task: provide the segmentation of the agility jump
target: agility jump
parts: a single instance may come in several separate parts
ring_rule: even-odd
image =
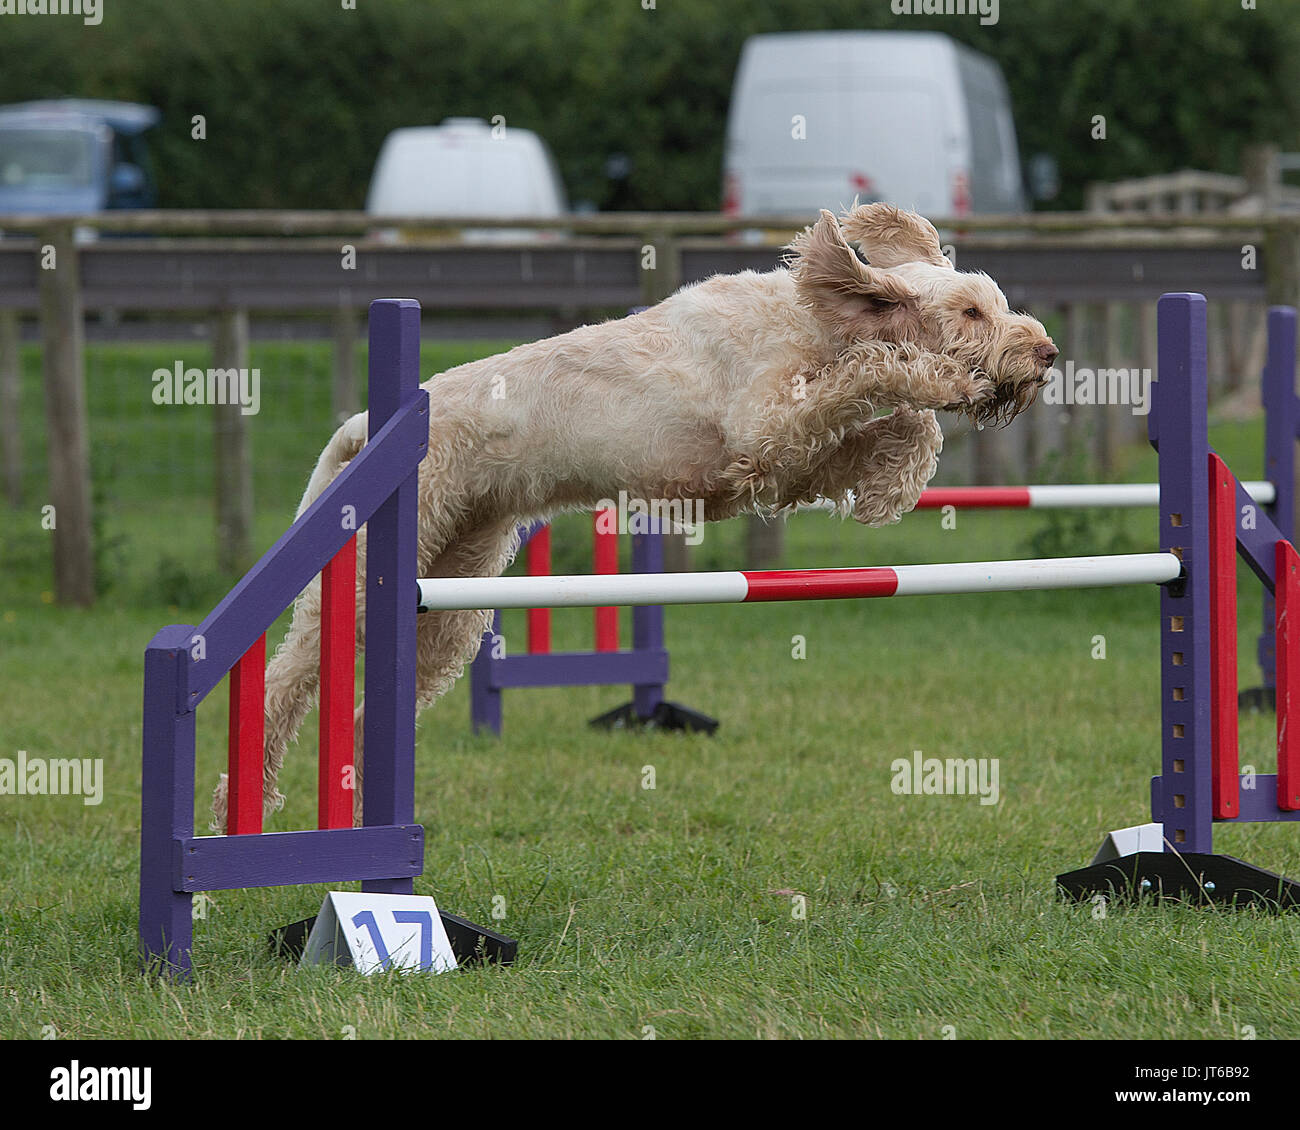
[[[497,608],[576,607],[742,603],[1066,589],[1169,582],[1180,576],[1181,564],[1172,552],[1045,559],[833,569],[527,577],[424,579],[418,580],[418,611],[455,610],[490,604]]]
[[[1211,852],[1214,822],[1300,820],[1300,726],[1287,728],[1290,705],[1300,702],[1300,641],[1287,616],[1300,608],[1300,557],[1207,445],[1205,299],[1179,293],[1160,299],[1159,379],[1149,427],[1160,458],[1160,551],[1110,557],[762,573],[430,580],[416,578],[416,473],[428,443],[427,396],[418,383],[419,304],[407,299],[378,300],[370,309],[370,438],[359,453],[202,624],[164,627],[146,648],[139,935],[145,965],[181,977],[191,972],[193,894],[209,890],[358,881],[369,891],[409,894],[423,867],[423,828],[414,821],[415,640],[416,609],[590,604],[830,599],[1151,583],[1161,585],[1161,775],[1152,782],[1152,820],[1136,851],[1057,877],[1061,889],[1076,896],[1092,891],[1149,889],[1222,903],[1300,901],[1300,884]],[[317,573],[324,571],[319,828],[262,834],[262,668],[267,629]],[[1279,771],[1241,787],[1236,743],[1235,550],[1277,598]],[[226,835],[194,835],[195,711],[230,671],[229,809]],[[351,764],[356,527],[368,522],[365,629],[370,656],[365,675],[367,775],[361,826],[351,827],[346,771]],[[444,913],[457,954],[483,952],[510,941]],[[353,510],[353,526],[338,522],[343,507]]]

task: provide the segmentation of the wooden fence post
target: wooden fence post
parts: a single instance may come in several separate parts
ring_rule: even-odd
[[[1157,376],[1158,336],[1157,306],[1155,302],[1143,302],[1136,308],[1135,315],[1138,321],[1137,330],[1137,342],[1138,364],[1141,371],[1150,370],[1151,382],[1147,384],[1148,414],[1134,417],[1134,428],[1131,438],[1135,443],[1147,439],[1148,429],[1148,420],[1152,387]]]
[[[784,549],[785,517],[775,517],[766,521],[754,515],[750,515],[746,517],[745,558],[745,567],[749,569],[771,568],[780,564]]]
[[[1098,351],[1098,375],[1099,401],[1110,392],[1109,381],[1104,388],[1099,369],[1130,369],[1131,354],[1126,345],[1123,321],[1123,307],[1121,303],[1107,302],[1101,310],[1104,339]],[[1099,468],[1104,478],[1109,479],[1114,467],[1114,453],[1117,442],[1124,442],[1121,432],[1122,414],[1130,414],[1131,409],[1128,405],[1107,403],[1098,405],[1098,429],[1096,439],[1096,451]],[[1130,382],[1129,393],[1132,400],[1132,386]]]
[[[218,567],[227,574],[243,574],[252,563],[251,542],[253,515],[253,490],[251,452],[245,415],[237,395],[226,399],[234,402],[213,405],[214,449],[214,493]],[[214,322],[213,367],[218,370],[244,370],[248,368],[249,325],[247,311],[236,309],[218,311]],[[226,380],[226,387],[242,388],[241,383]]]
[[[95,601],[95,587],[89,447],[84,370],[84,325],[77,250],[73,225],[62,222],[44,230],[38,248],[41,333],[43,349],[44,399],[48,440],[49,504],[53,506],[54,595],[59,603],[89,607]]]
[[[648,305],[652,305],[668,297],[679,288],[681,276],[680,247],[676,236],[668,228],[655,228],[645,232],[642,249],[640,253],[642,265],[641,277],[643,301]],[[674,572],[689,571],[691,567],[689,549],[683,533],[665,533],[662,538],[664,570]],[[653,270],[646,265],[646,256],[649,249],[653,251]],[[776,551],[779,556],[781,546],[777,545]],[[747,518],[748,523],[757,519]]]
[[[1065,335],[1065,353],[1076,369],[1088,365],[1087,305],[1082,302],[1070,303],[1067,309]],[[1078,446],[1077,441],[1079,425],[1075,407],[1067,404],[1061,411],[1061,427],[1058,451],[1063,466],[1073,471],[1071,463]],[[1070,391],[1068,386],[1065,390],[1068,396]]]
[[[356,347],[358,338],[358,313],[349,306],[339,305],[332,315],[333,363],[332,410],[335,423],[340,424],[361,409],[358,392]]]
[[[1231,391],[1240,390],[1248,381],[1246,366],[1250,343],[1251,316],[1253,312],[1248,302],[1241,300],[1232,300],[1227,303],[1227,388]]]
[[[0,462],[2,469],[4,497],[10,506],[17,508],[22,504],[21,403],[22,380],[20,346],[20,324],[16,310],[0,310]]]
[[[1265,264],[1267,301],[1269,305],[1296,305],[1300,299],[1300,228],[1294,223],[1273,222],[1266,225],[1264,254]]]
[[[999,437],[997,430],[992,428],[979,429],[972,427],[966,439],[971,448],[971,480],[976,485],[987,485],[999,483],[1002,478],[1000,451],[998,447]]]
[[[1281,172],[1278,160],[1279,155],[1278,146],[1271,144],[1257,144],[1243,147],[1241,158],[1242,173],[1247,183],[1249,193],[1258,199],[1261,211],[1267,215],[1276,211],[1278,191],[1281,181]]]

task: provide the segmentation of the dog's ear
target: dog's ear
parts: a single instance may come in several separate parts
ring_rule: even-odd
[[[850,339],[872,338],[897,341],[905,340],[919,324],[918,294],[899,277],[866,265],[847,243],[837,220],[831,212],[822,209],[819,221],[793,240],[789,248],[794,257],[790,268],[800,300],[817,315]]]
[[[876,267],[887,268],[910,262],[924,262],[936,266],[952,268],[952,264],[942,253],[937,231],[927,219],[915,213],[904,211],[886,203],[873,203],[854,207],[843,216],[842,227],[848,239],[858,244],[869,263]]]

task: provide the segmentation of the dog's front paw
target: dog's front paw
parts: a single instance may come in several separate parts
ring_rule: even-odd
[[[927,484],[935,473],[943,438],[933,411],[915,411],[905,408],[872,422],[869,427],[872,444],[869,458],[859,466],[860,479],[854,490],[853,518],[860,523],[872,527],[892,524],[916,506]]]
[[[950,381],[953,395],[943,407],[949,411],[963,411],[982,403],[995,395],[995,383],[981,372],[963,372]]]
[[[868,527],[876,528],[894,524],[900,521],[903,515],[911,509],[902,499],[894,497],[873,496],[856,496],[852,513],[854,521]]]

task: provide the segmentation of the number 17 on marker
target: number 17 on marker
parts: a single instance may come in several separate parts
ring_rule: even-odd
[[[386,916],[391,918],[393,926],[388,938],[398,937],[400,943],[391,954],[374,912],[368,909],[352,916],[352,925],[367,932],[368,939],[358,932],[355,951],[369,957],[373,950],[374,967],[383,972],[392,967],[417,969],[421,971],[434,970],[433,940],[434,932],[432,912],[425,910],[393,910]],[[450,966],[440,963],[439,973]],[[372,971],[358,963],[358,967],[367,972]],[[418,951],[418,960],[412,960]]]

